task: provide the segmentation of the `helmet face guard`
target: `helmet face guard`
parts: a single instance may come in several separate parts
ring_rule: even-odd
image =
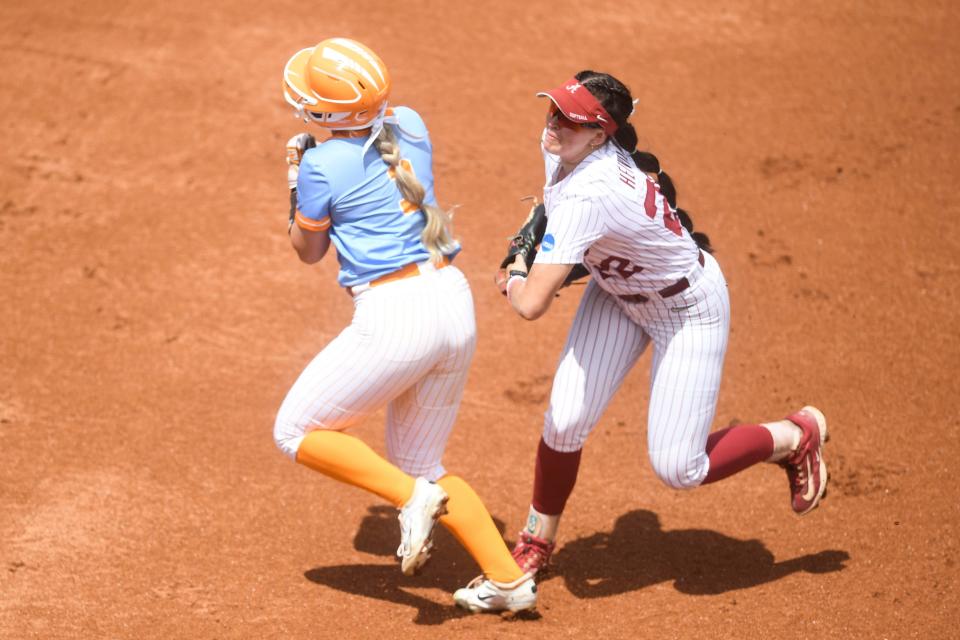
[[[285,100],[295,108],[298,116],[325,128],[344,130],[367,128],[382,111],[390,92],[391,82],[387,68],[375,53],[361,43],[344,38],[332,38],[321,42],[316,46],[300,50],[289,59],[284,70],[283,88]]]

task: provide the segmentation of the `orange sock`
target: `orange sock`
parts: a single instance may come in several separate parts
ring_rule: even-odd
[[[512,557],[492,518],[479,497],[464,480],[456,476],[447,475],[437,482],[449,496],[447,507],[448,513],[440,518],[440,522],[450,531],[477,562],[486,577],[497,582],[510,583],[524,574]]]
[[[357,438],[338,431],[316,430],[306,435],[297,452],[297,462],[337,480],[362,488],[383,498],[399,507],[409,499],[413,492],[415,480],[372,450],[367,444]]]
[[[413,492],[415,480],[377,454],[365,442],[339,431],[315,430],[306,435],[297,452],[297,462],[339,481],[359,487],[377,495],[399,507],[409,499]],[[450,497],[447,507],[448,513],[439,520],[451,532],[478,563],[486,577],[497,582],[511,582],[524,575],[510,553],[492,518],[479,497],[465,481],[458,477],[448,475],[437,482]]]

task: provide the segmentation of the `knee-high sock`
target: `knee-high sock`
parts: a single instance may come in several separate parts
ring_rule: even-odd
[[[297,452],[296,461],[336,480],[359,487],[377,495],[400,507],[412,496],[415,480],[375,452],[362,440],[338,431],[316,430],[306,435]]]
[[[412,496],[415,480],[377,454],[361,440],[340,432],[318,430],[306,435],[298,451],[296,461],[332,478],[364,489],[382,497],[397,506],[401,506]],[[460,478],[448,475],[437,482],[450,496],[447,506],[448,513],[441,518],[441,523],[451,532],[478,563],[486,577],[499,582],[511,582],[519,578],[522,574],[479,496]]]
[[[509,583],[521,577],[523,573],[514,560],[492,518],[479,497],[465,481],[457,476],[446,475],[437,482],[448,493],[447,514],[441,517],[440,522],[450,531],[477,562],[486,578],[499,582]]]
[[[535,475],[532,505],[539,513],[547,515],[560,515],[563,511],[576,482],[582,450],[571,452],[559,452],[552,449],[541,439],[538,448],[536,460]]]
[[[773,438],[769,430],[759,425],[740,424],[709,434],[706,449],[710,462],[709,471],[702,484],[707,484],[723,479],[757,463],[765,461],[772,455],[774,448]]]

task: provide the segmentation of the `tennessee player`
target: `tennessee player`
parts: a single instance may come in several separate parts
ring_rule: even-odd
[[[292,209],[289,241],[304,263],[320,261],[333,243],[340,266],[338,281],[354,299],[353,321],[308,364],[287,394],[277,414],[273,436],[278,447],[293,460],[330,477],[374,493],[400,508],[401,539],[398,552],[403,573],[415,574],[429,559],[434,525],[438,518],[466,548],[483,570],[483,590],[455,597],[457,603],[473,610],[534,609],[537,598],[535,582],[517,566],[480,498],[464,480],[445,471],[441,458],[456,417],[476,341],[473,301],[467,280],[451,262],[461,248],[451,235],[448,217],[435,200],[431,142],[423,120],[412,108],[387,106],[392,81],[382,60],[366,46],[347,38],[332,38],[293,54],[284,70],[284,96],[304,121],[330,131],[330,139],[311,148],[309,134],[295,135],[288,144]],[[345,431],[386,405],[386,459]]]

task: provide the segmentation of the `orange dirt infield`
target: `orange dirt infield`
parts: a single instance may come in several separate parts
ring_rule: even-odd
[[[960,363],[960,162],[960,11],[953,2],[482,2],[222,2],[5,2],[0,10],[0,303],[0,637],[5,638],[935,638],[958,637],[958,382]],[[808,517],[793,516],[782,471],[765,465],[696,491],[678,492],[659,484],[646,458],[645,425],[649,354],[632,373],[587,444],[579,482],[564,520],[554,574],[542,584],[539,614],[512,619],[466,615],[453,607],[450,594],[478,571],[446,531],[438,535],[439,550],[423,576],[404,579],[392,556],[398,540],[395,513],[370,496],[291,463],[274,448],[271,422],[287,389],[306,362],[349,322],[352,302],[335,285],[335,260],[302,266],[287,244],[284,141],[301,127],[279,92],[282,66],[294,50],[335,34],[357,38],[379,52],[394,73],[394,103],[417,107],[432,130],[438,198],[453,206],[464,250],[457,262],[473,284],[479,327],[478,352],[445,463],[473,483],[512,542],[527,511],[536,445],[555,361],[582,288],[566,290],[546,316],[532,325],[514,316],[492,285],[492,270],[527,206],[518,199],[543,187],[538,137],[545,107],[533,94],[589,67],[622,77],[640,100],[634,122],[678,184],[681,203],[711,236],[730,285],[734,320],[716,425],[779,417],[810,401],[823,409],[831,423],[829,499]],[[353,432],[382,451],[382,414]]]

